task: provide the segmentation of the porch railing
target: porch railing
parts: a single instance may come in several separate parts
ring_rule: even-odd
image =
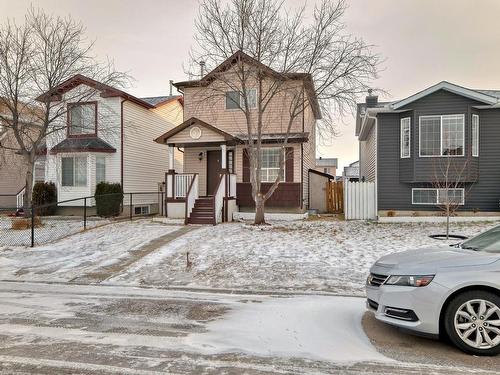
[[[214,224],[222,222],[223,216],[224,198],[225,194],[226,174],[221,174],[214,196]]]
[[[193,174],[175,174],[175,184],[174,197],[177,198],[182,198],[186,197],[190,186],[194,176]]]
[[[192,211],[195,205],[196,200],[199,198],[198,181],[198,174],[194,174],[191,179],[186,195],[185,210],[185,224],[188,224],[188,221]]]
[[[237,175],[236,177],[236,174],[228,174],[228,197],[236,197]]]
[[[24,187],[18,194],[17,192],[16,199],[16,207],[17,209],[25,207],[24,206],[24,197],[26,189],[26,187]]]

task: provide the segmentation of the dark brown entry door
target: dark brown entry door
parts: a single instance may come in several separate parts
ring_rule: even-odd
[[[212,151],[207,151],[207,195],[214,195],[218,183],[220,178],[221,168],[221,150],[214,150]]]

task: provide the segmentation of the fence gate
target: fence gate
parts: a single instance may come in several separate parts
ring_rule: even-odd
[[[373,220],[377,218],[376,207],[376,193],[375,182],[354,182],[346,181],[344,184],[344,197],[345,219],[348,220]]]
[[[326,183],[327,205],[327,211],[331,213],[344,213],[344,188],[342,182],[328,181]]]

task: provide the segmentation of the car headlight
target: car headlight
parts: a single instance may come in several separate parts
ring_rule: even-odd
[[[416,287],[423,287],[428,285],[433,279],[435,275],[391,275],[385,283],[387,285],[409,286]]]

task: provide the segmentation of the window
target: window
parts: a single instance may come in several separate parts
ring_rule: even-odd
[[[439,204],[443,205],[447,203],[453,204],[464,205],[464,188],[435,189],[437,188],[413,188],[412,191],[412,204],[417,205],[417,204],[426,205],[435,205]]]
[[[69,123],[68,134],[69,136],[96,135],[97,109],[97,103],[79,103],[77,104],[70,104],[68,107],[68,125]]]
[[[274,182],[278,176],[280,171],[280,158],[283,154],[283,150],[277,147],[261,148],[261,182]]]
[[[228,150],[227,153],[227,168],[229,173],[234,173],[234,150]]]
[[[420,116],[420,146],[419,154],[421,157],[438,156],[464,156],[464,115],[445,115],[441,116]]]
[[[410,117],[406,117],[408,118],[402,118],[400,122],[400,143],[401,141],[400,148],[400,157],[403,158],[409,158],[410,156],[410,134],[411,130],[410,129],[411,121]]]
[[[80,187],[87,186],[87,156],[83,157],[64,157],[61,159],[62,163],[62,187]]]
[[[472,156],[474,157],[478,157],[479,155],[479,116],[473,113],[472,118],[472,124],[471,128],[472,132]]]
[[[104,156],[96,156],[96,184],[107,181],[106,180],[106,160]]]
[[[241,96],[239,91],[231,91],[226,93],[226,109],[237,109],[244,108],[244,99],[242,95]],[[256,89],[247,89],[247,97],[249,108],[256,108],[257,102]]]
[[[150,210],[149,206],[135,206],[134,209],[134,214],[137,215],[149,215],[150,211]]]
[[[44,182],[45,180],[45,167],[46,157],[44,156],[39,156],[35,162],[34,167],[34,181],[37,182]]]

